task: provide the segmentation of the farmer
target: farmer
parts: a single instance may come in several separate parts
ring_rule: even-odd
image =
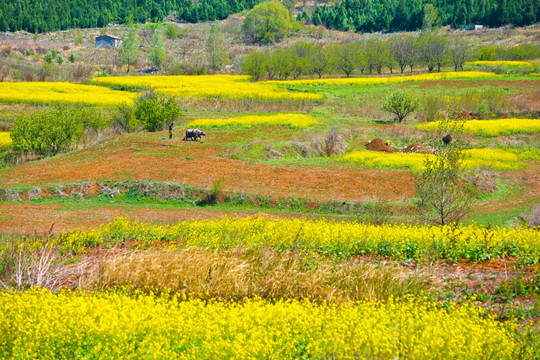
[[[175,123],[173,121],[171,124],[170,122],[169,129],[169,139],[172,139],[173,135],[173,128]]]

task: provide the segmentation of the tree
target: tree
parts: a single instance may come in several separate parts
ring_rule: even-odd
[[[137,39],[137,27],[131,23],[128,27],[128,30],[125,37],[122,42],[122,45],[118,48],[117,57],[117,64],[122,65],[127,64],[127,73],[129,73],[131,66],[137,63],[139,54],[139,45]]]
[[[263,77],[267,70],[268,56],[261,52],[257,51],[253,51],[245,56],[242,62],[242,71],[253,77],[254,80],[257,81]]]
[[[474,194],[472,184],[465,178],[464,163],[464,145],[459,136],[463,127],[462,122],[452,119],[444,119],[439,124],[438,130],[434,138],[429,142],[434,154],[426,154],[425,169],[416,181],[417,193],[420,200],[418,205],[424,212],[424,216],[430,221],[443,225],[458,222],[467,214],[473,204]]]
[[[438,26],[440,21],[438,9],[432,4],[426,4],[424,7],[423,28],[423,29],[427,31],[431,31],[433,28]]]
[[[383,67],[389,62],[391,54],[390,55],[389,49],[386,43],[375,39],[371,39],[366,43],[365,50],[367,61],[367,65],[371,74],[373,69],[376,69],[378,74],[381,74]]]
[[[460,39],[454,39],[449,47],[449,54],[450,58],[453,62],[455,71],[458,71],[459,69],[463,70],[463,66],[467,58],[468,52],[468,44],[464,41]]]
[[[177,107],[173,97],[167,99],[153,93],[136,102],[134,113],[135,117],[147,131],[152,132],[163,130],[164,126],[175,122],[180,117],[181,113],[180,108]]]
[[[163,37],[160,30],[157,30],[153,32],[149,53],[149,58],[155,67],[159,68],[163,63],[166,59],[167,55],[167,51],[164,44]]]
[[[332,52],[325,48],[321,46],[316,46],[310,54],[308,61],[311,67],[311,71],[316,74],[317,74],[320,79],[324,73],[328,73],[332,70],[332,66],[334,62],[332,58]]]
[[[389,44],[390,50],[396,62],[400,68],[402,74],[407,66],[411,66],[411,72],[414,65],[415,53],[415,40],[409,35],[404,35],[400,36],[395,36],[390,39]]]
[[[282,37],[292,28],[291,19],[289,12],[281,3],[274,1],[259,4],[249,11],[242,25],[242,29],[247,36],[258,42],[270,43],[280,39]]]
[[[418,100],[407,93],[399,90],[394,92],[389,96],[386,99],[383,104],[382,109],[386,111],[390,112],[396,115],[397,122],[401,123],[405,117],[418,108],[419,104]]]
[[[335,48],[336,67],[344,73],[345,73],[346,77],[350,77],[351,73],[356,69],[358,62],[358,53],[357,48],[354,43],[346,43],[342,45]]]
[[[210,28],[209,32],[209,36],[206,45],[206,56],[212,70],[219,70],[223,65],[227,64],[228,60],[228,54],[225,49],[224,40],[221,27],[218,23],[214,23]]]
[[[448,45],[448,41],[442,36],[429,32],[428,32],[421,35],[418,39],[418,52],[419,58],[423,64],[427,67],[429,72],[432,72],[436,66],[440,72],[441,66],[447,61]]]

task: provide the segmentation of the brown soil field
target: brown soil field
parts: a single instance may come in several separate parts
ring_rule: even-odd
[[[415,194],[411,172],[407,170],[384,170],[343,168],[333,169],[314,167],[296,167],[259,164],[223,157],[221,153],[228,150],[224,145],[230,141],[231,134],[214,129],[205,142],[185,142],[178,139],[169,140],[165,138],[165,132],[122,136],[108,139],[97,145],[74,153],[25,164],[0,171],[0,186],[25,185],[33,185],[40,186],[73,182],[109,180],[113,181],[134,180],[161,181],[207,187],[220,178],[225,178],[225,190],[244,191],[279,197],[285,195],[293,197],[304,197],[320,200],[346,200],[367,201],[371,199],[381,185],[387,189],[389,200],[403,200],[411,197]],[[248,129],[232,135],[240,139],[249,134]]]
[[[62,231],[68,231],[77,228],[89,229],[97,227],[102,224],[110,222],[117,217],[128,217],[134,220],[166,224],[191,219],[211,219],[225,216],[234,217],[261,216],[267,218],[298,217],[316,218],[322,216],[315,214],[271,213],[257,210],[247,211],[227,211],[215,209],[181,209],[161,208],[123,204],[115,206],[103,205],[94,208],[76,209],[69,209],[60,204],[44,204],[12,203],[10,204],[0,204],[0,234],[24,235],[28,236],[33,235],[58,234]]]

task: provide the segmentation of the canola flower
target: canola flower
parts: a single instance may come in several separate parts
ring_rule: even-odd
[[[465,159],[464,163],[466,168],[474,168],[482,166],[497,170],[516,170],[521,169],[527,166],[526,161],[531,160],[536,161],[540,160],[540,149],[529,149],[525,150],[515,149],[498,149],[484,148],[482,149],[471,149],[465,150]],[[365,167],[384,168],[408,168],[416,171],[420,171],[426,169],[424,164],[426,155],[418,153],[387,153],[372,151],[353,151],[338,158],[339,161],[351,162]]]
[[[210,75],[188,76],[181,75],[179,76],[134,76],[104,77],[96,78],[92,80],[95,83],[106,85],[122,86],[130,88],[140,88],[153,89],[162,94],[180,97],[199,98],[220,98],[243,99],[276,100],[320,100],[323,96],[319,94],[315,94],[289,91],[272,84],[259,82],[249,82],[250,76],[226,75]]]
[[[473,71],[466,71],[462,72],[449,72],[427,73],[415,75],[401,76],[377,77],[338,78],[332,79],[305,79],[297,80],[275,81],[267,81],[268,84],[291,85],[311,85],[315,87],[318,85],[369,85],[390,84],[394,84],[413,81],[423,81],[449,79],[491,78],[496,78],[501,76],[493,73]]]
[[[142,247],[162,241],[170,247],[204,247],[218,249],[225,249],[243,246],[258,248],[270,247],[279,250],[286,250],[296,248],[332,255],[353,255],[374,254],[379,256],[422,261],[444,259],[452,260],[467,259],[477,262],[492,258],[514,256],[530,263],[540,262],[540,233],[537,229],[500,227],[487,229],[477,225],[461,226],[436,226],[401,224],[374,225],[365,223],[299,219],[267,219],[256,217],[240,219],[225,217],[215,220],[189,220],[169,225],[156,225],[122,218],[118,218],[93,230],[77,230],[63,233],[54,240],[66,251],[82,252],[91,247],[112,247],[119,243],[128,241]]]
[[[464,63],[467,65],[478,66],[507,66],[511,67],[518,66],[529,66],[533,64],[532,62],[524,61],[502,61],[496,60],[498,61],[476,61],[468,62]]]
[[[464,122],[463,131],[467,133],[488,137],[495,137],[501,135],[506,135],[526,133],[540,133],[540,119],[526,119],[511,118],[507,119],[479,120],[469,120]],[[416,128],[423,130],[436,130],[440,122],[436,121],[417,125]]]
[[[243,127],[248,128],[254,126],[264,125],[273,126],[287,126],[293,128],[307,128],[315,125],[318,122],[309,115],[301,114],[283,113],[285,114],[267,115],[256,115],[242,116],[227,118],[215,118],[195,119],[187,124],[188,127],[205,127],[209,128],[226,127]]]
[[[5,147],[11,145],[12,141],[9,132],[0,132],[0,148]]]
[[[368,358],[387,359],[402,358],[479,359],[494,358],[501,359],[532,358],[537,354],[533,342],[521,333],[516,322],[501,323],[481,308],[469,303],[459,306],[450,302],[443,310],[442,305],[422,297],[384,302],[362,302],[340,305],[328,304],[316,305],[309,301],[279,300],[272,303],[257,299],[247,299],[240,303],[227,303],[215,301],[187,300],[177,295],[146,295],[126,289],[102,292],[63,291],[55,294],[47,290],[35,288],[25,292],[0,292],[0,356],[15,359],[102,358],[151,359],[319,359],[326,358],[349,359]],[[527,328],[525,335],[533,332]]]
[[[76,84],[64,82],[0,82],[0,102],[44,104],[63,103],[112,106],[117,105],[133,104],[135,100],[140,97],[140,93],[129,92],[112,90],[101,86]]]

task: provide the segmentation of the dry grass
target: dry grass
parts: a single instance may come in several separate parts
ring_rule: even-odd
[[[279,253],[273,250],[256,250],[239,247],[229,251],[215,251],[191,248],[179,250],[155,250],[113,253],[108,256],[74,265],[74,272],[80,271],[79,275],[72,278],[74,283],[86,288],[104,288],[120,285],[130,284],[139,289],[151,289],[158,291],[169,289],[175,292],[197,297],[233,300],[256,296],[266,299],[300,299],[308,297],[316,301],[326,301],[341,302],[353,300],[376,300],[402,296],[408,293],[417,293],[422,290],[429,290],[432,281],[426,276],[410,272],[401,267],[389,265],[376,265],[347,260],[339,261],[322,258],[317,255],[294,252]]]

